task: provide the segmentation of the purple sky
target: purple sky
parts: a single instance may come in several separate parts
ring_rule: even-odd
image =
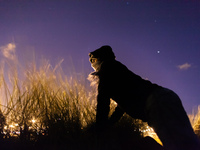
[[[200,0],[118,0],[0,0],[0,44],[1,54],[9,43],[14,43],[16,52],[19,57],[28,57],[30,52],[35,51],[37,57],[43,56],[51,61],[52,65],[64,57],[63,67],[67,73],[67,68],[71,66],[71,59],[78,73],[85,71],[86,74],[92,71],[88,59],[88,53],[98,48],[103,45],[109,45],[113,48],[118,60],[124,64],[131,70],[137,74],[153,82],[173,90],[181,97],[184,106],[187,112],[191,113],[193,108],[200,104]]]

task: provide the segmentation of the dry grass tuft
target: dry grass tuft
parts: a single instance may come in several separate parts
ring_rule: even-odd
[[[195,109],[193,113],[194,114],[188,115],[193,128],[195,133],[197,134],[200,139],[200,106],[198,106],[198,108],[195,114]]]
[[[23,68],[16,59],[12,60],[1,62],[0,71],[0,130],[3,134],[4,138],[9,138],[14,135],[19,137],[24,140],[41,142],[45,138],[49,140],[59,142],[68,139],[68,143],[74,141],[78,141],[83,144],[93,141],[93,145],[89,148],[94,149],[96,136],[88,130],[95,122],[96,110],[96,94],[95,89],[88,89],[86,85],[86,76],[76,76],[74,73],[72,77],[67,77],[61,67],[62,61],[61,61],[54,67],[50,64],[48,60],[42,60],[41,65],[36,65],[35,61],[26,63],[27,67]],[[112,130],[107,133],[108,138],[113,141],[113,145],[119,142],[122,139],[117,139],[117,137],[124,138],[126,141],[132,139],[133,140],[142,136],[151,136],[159,142],[158,138],[153,130],[140,120],[133,119],[125,114]],[[200,135],[200,105],[198,111],[195,115],[190,115],[190,119],[194,129],[197,134]],[[116,104],[112,100],[111,105],[111,114],[114,110]],[[17,135],[17,131],[21,133]]]

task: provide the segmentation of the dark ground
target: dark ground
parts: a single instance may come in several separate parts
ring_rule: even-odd
[[[70,143],[66,141],[66,143],[63,142],[59,143],[51,143],[50,141],[46,143],[40,143],[40,144],[32,142],[24,142],[14,139],[5,139],[0,142],[1,144],[1,150],[15,150],[13,149],[22,150],[42,150],[46,149],[51,150],[59,150],[63,149],[70,150],[163,150],[163,148],[151,138],[150,137],[146,137],[146,138],[138,140],[130,141],[132,140],[122,141],[120,143],[116,141],[116,142],[111,140],[111,141],[102,142],[98,143],[98,142],[93,143],[88,142],[84,143],[85,142],[80,142],[80,143],[75,141]]]
[[[158,144],[155,140],[149,137],[147,137],[143,138],[139,132],[132,132],[127,130],[121,129],[122,130],[117,130],[113,129],[115,130],[111,130],[104,132],[98,133],[98,135],[94,132],[89,131],[81,133],[68,133],[68,136],[65,132],[61,133],[58,133],[53,136],[42,136],[37,139],[38,140],[33,141],[22,139],[16,137],[14,138],[0,139],[0,149],[3,150],[42,150],[46,149],[51,150],[163,150],[162,146]]]

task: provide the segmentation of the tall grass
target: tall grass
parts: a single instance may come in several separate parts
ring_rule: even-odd
[[[70,141],[77,140],[83,132],[87,134],[87,138],[95,144],[95,139],[93,133],[91,134],[90,130],[86,130],[95,123],[96,110],[96,93],[95,88],[88,89],[86,78],[83,74],[78,76],[74,73],[70,77],[65,74],[62,68],[62,60],[54,66],[51,65],[49,61],[43,59],[39,65],[36,61],[26,62],[26,67],[22,67],[17,60],[7,61],[1,64],[0,71],[0,105],[1,103],[0,112],[0,129],[16,129],[20,131],[20,138],[23,139],[37,141],[44,137],[46,137],[51,140],[55,140],[59,141],[63,139]],[[107,133],[107,138],[110,137],[111,142],[116,134],[116,130],[120,130],[119,135],[126,134],[123,138],[127,140],[134,137],[139,138],[142,136],[151,136],[159,142],[158,138],[153,130],[140,120],[134,119],[125,114],[120,121],[116,124],[114,129]],[[195,132],[199,135],[200,119],[200,107],[198,113],[191,119]],[[112,100],[111,105],[111,114],[116,106],[116,105]]]
[[[14,124],[24,129],[27,127],[36,127],[37,130],[48,129],[51,135],[51,130],[55,124],[59,122],[63,124],[64,127],[67,127],[70,132],[77,131],[81,129],[94,121],[95,113],[95,107],[94,94],[86,89],[84,77],[78,77],[74,75],[73,77],[69,78],[64,74],[62,69],[60,63],[53,68],[50,64],[48,60],[44,60],[42,64],[38,68],[35,63],[29,63],[28,67],[24,70],[19,64],[15,64],[15,66],[7,65],[5,66],[9,67],[6,72],[3,66],[1,68],[1,83],[0,81],[1,88],[1,106],[2,112],[5,116],[7,125],[12,125]]]
[[[8,61],[8,60],[1,64],[0,81],[0,85],[1,111],[5,121],[2,125],[6,129],[10,129],[14,128],[20,130],[20,137],[30,139],[30,135],[29,133],[33,131],[38,134],[44,134],[49,136],[47,137],[65,136],[74,135],[83,131],[83,129],[90,127],[95,123],[96,109],[96,89],[91,87],[89,90],[87,85],[87,77],[81,75],[77,76],[74,72],[70,77],[65,74],[61,66],[63,59],[53,67],[48,60],[43,59],[39,65],[36,61],[26,62],[26,67],[22,67],[17,60]],[[126,116],[123,118],[128,118],[130,125],[137,124],[137,127],[142,126],[135,122],[138,122]],[[116,106],[116,105],[112,100],[111,107],[111,114]],[[122,119],[121,123],[125,127],[124,119]],[[135,125],[134,130],[138,130]]]
[[[200,104],[197,109],[196,111],[195,109],[191,115],[188,115],[193,128],[195,133],[197,134],[200,139]]]
[[[11,138],[15,135],[11,131],[17,131],[21,133],[17,137],[22,141],[33,141],[40,145],[44,144],[48,145],[61,143],[68,146],[72,145],[72,149],[77,149],[74,147],[87,147],[87,149],[95,149],[99,146],[95,130],[92,129],[95,122],[96,114],[96,89],[86,85],[90,83],[84,75],[76,75],[76,73],[67,73],[73,76],[67,76],[62,69],[62,60],[54,66],[51,65],[49,61],[44,59],[39,63],[35,61],[27,62],[25,68],[16,60],[7,60],[2,63],[0,69],[0,110],[1,133],[4,128],[4,138]],[[115,127],[106,132],[106,140],[104,136],[100,140],[105,146],[109,145],[116,147],[121,139],[126,139],[135,137],[140,138],[142,133],[138,130],[143,126],[141,122],[133,119],[127,115],[124,116]],[[111,105],[111,114],[116,106],[116,105],[112,100]]]

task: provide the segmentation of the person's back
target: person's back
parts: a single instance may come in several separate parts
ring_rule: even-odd
[[[100,85],[99,89],[104,88],[104,92],[106,89],[110,92],[106,92],[104,93],[108,93],[110,98],[114,99],[123,110],[133,117],[143,119],[141,120],[146,121],[145,117],[144,112],[145,103],[148,97],[155,89],[160,88],[160,86],[151,83],[150,81],[142,79],[141,77],[135,74],[131,71],[124,65],[118,61],[114,60],[107,60],[109,61],[104,61],[101,66],[101,72],[99,72],[99,84],[104,86],[101,87]]]
[[[97,107],[96,121],[98,129],[106,127],[106,124],[114,123],[120,119],[124,112],[136,119],[141,119],[148,122],[148,123],[154,130],[162,141],[163,145],[166,150],[200,150],[200,145],[199,141],[197,137],[194,133],[189,120],[178,95],[171,90],[162,87],[143,79],[139,76],[128,70],[126,66],[115,60],[115,56],[110,46],[104,46],[100,48],[89,54],[90,58],[91,65],[95,71],[92,75],[97,76],[99,80],[98,84]],[[117,102],[118,105],[110,118],[108,116],[110,109],[110,98]]]

